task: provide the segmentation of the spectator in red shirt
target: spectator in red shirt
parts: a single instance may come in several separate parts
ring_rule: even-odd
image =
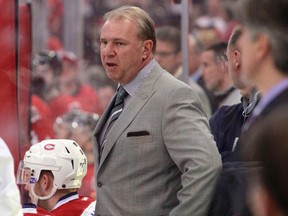
[[[53,113],[54,113],[55,117],[62,115],[67,112],[77,109],[89,112],[99,113],[100,111],[99,101],[97,93],[92,87],[85,83],[81,82],[79,75],[78,58],[71,52],[65,51],[62,56],[62,64],[63,68],[61,73],[59,77],[59,84],[60,94],[56,97],[49,103]]]

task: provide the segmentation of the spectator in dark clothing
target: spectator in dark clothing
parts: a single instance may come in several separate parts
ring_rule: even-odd
[[[264,119],[273,114],[279,112],[279,107],[285,107],[283,112],[287,112],[288,100],[288,41],[287,37],[288,27],[287,25],[288,19],[287,13],[288,9],[288,2],[285,0],[260,0],[254,1],[246,0],[238,1],[237,10],[238,18],[243,27],[243,31],[238,44],[241,48],[243,75],[244,79],[253,81],[262,94],[262,98],[254,110],[242,129],[238,144],[232,154],[235,162],[223,163],[223,169],[221,176],[216,185],[215,191],[209,215],[230,215],[247,216],[250,205],[247,199],[248,194],[246,193],[248,188],[247,177],[251,176],[251,169],[258,169],[255,165],[249,168],[250,165],[259,161],[263,161],[263,152],[267,155],[270,161],[263,166],[263,170],[273,170],[273,172],[264,172],[268,175],[259,175],[260,179],[264,179],[265,184],[261,184],[261,180],[256,185],[260,190],[254,191],[259,199],[261,194],[263,199],[258,203],[263,204],[258,210],[254,211],[255,215],[287,215],[287,195],[285,186],[288,182],[284,180],[282,184],[278,181],[286,171],[282,172],[276,169],[286,165],[287,154],[283,157],[276,143],[279,141],[281,148],[287,144],[283,142],[283,136],[273,136],[268,138],[266,132],[261,136],[262,142],[254,141],[260,145],[252,151],[249,147],[253,142],[255,132],[261,126],[265,125],[267,133],[281,132],[274,129],[279,126],[277,121],[268,125]],[[236,155],[245,155],[245,160],[241,157]],[[257,207],[252,203],[252,210]],[[288,133],[282,131],[281,135],[285,135]],[[254,12],[257,7],[257,13]],[[285,127],[281,127],[281,131]],[[271,169],[274,164],[276,166]]]
[[[237,43],[241,35],[242,31],[241,27],[237,25],[234,29],[229,39],[227,50],[228,66],[228,70],[229,74],[234,86],[239,89],[242,96],[241,103],[229,106],[223,106],[218,109],[211,118],[210,121],[211,130],[217,145],[219,151],[222,157],[223,162],[227,160],[227,156],[232,152],[233,152],[237,144],[241,131],[243,125],[247,118],[250,114],[260,99],[259,94],[255,89],[253,84],[243,80],[241,76],[241,54]]]
[[[288,215],[288,187],[287,183],[288,179],[287,168],[286,164],[288,163],[288,117],[287,106],[276,110],[261,120],[257,122],[255,126],[248,132],[246,142],[247,140],[247,149],[245,149],[244,156],[248,163],[256,161],[259,163],[259,167],[255,168],[248,178],[249,200],[248,202],[255,216],[267,216],[274,215],[272,216]]]

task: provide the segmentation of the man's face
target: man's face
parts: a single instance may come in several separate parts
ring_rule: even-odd
[[[219,90],[219,84],[221,83],[223,75],[223,68],[221,62],[217,62],[217,59],[216,59],[213,51],[209,50],[207,51],[203,51],[201,54],[201,58],[202,72],[205,85],[207,89],[211,91],[215,91]]]
[[[256,73],[257,67],[256,67],[258,63],[257,62],[255,58],[255,52],[256,54],[255,47],[255,43],[253,43],[252,37],[248,28],[244,27],[243,30],[243,32],[241,36],[239,41],[239,45],[241,53],[241,73],[242,75],[244,80],[253,80],[253,75]]]
[[[169,42],[158,40],[157,41],[156,53],[155,58],[160,65],[166,70],[173,75],[175,74],[177,70],[181,63],[181,58],[179,55],[180,52],[176,52],[173,44]]]
[[[120,19],[112,19],[106,21],[103,26],[100,37],[101,49],[101,57],[102,63],[106,71],[108,77],[116,82],[124,84],[132,80],[136,75],[143,67],[143,60],[145,57],[147,50],[145,50],[144,45],[145,42],[140,40],[137,35],[139,31],[137,25],[133,22],[129,20]]]

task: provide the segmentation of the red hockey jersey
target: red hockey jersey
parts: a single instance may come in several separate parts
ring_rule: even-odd
[[[23,210],[24,216],[31,216],[35,215],[42,216],[68,216],[66,215],[73,216],[94,216],[95,212],[96,202],[95,200],[89,197],[79,197],[79,195],[75,192],[64,196],[59,200],[53,210],[49,211],[47,211],[41,208],[35,206],[31,205],[27,207],[27,205],[23,207]]]

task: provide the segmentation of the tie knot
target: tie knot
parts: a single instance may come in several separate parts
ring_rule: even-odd
[[[249,104],[243,112],[243,116],[249,116],[257,105],[261,98],[261,95],[259,91],[258,91],[254,93],[253,97],[249,102]]]
[[[117,91],[116,100],[117,100],[121,101],[125,99],[125,98],[128,94],[123,87],[124,86],[120,86]]]

